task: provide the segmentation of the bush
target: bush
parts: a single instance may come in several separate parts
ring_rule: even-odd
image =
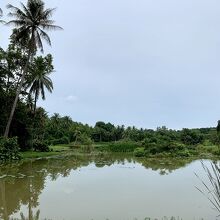
[[[180,138],[181,136],[181,141],[186,145],[190,146],[192,145],[196,145],[202,143],[204,139],[204,136],[198,132],[197,132],[193,130],[188,129],[184,129],[181,131]]]
[[[192,156],[190,151],[187,149],[185,149],[183,150],[179,152],[178,151],[178,156],[183,157],[188,157]]]
[[[10,138],[6,138],[2,137],[0,139],[0,161],[13,160],[17,160],[21,158],[19,151],[20,150],[19,147],[17,139],[17,137]]]
[[[167,149],[170,151],[178,151],[186,149],[186,146],[184,144],[176,142],[171,142],[170,144],[169,142]]]
[[[85,134],[81,134],[79,138],[79,142],[80,142],[82,152],[87,153],[91,153],[94,149],[92,143],[93,145],[93,142],[90,137],[89,137],[84,133]]]
[[[48,151],[50,150],[47,144],[46,143],[46,142],[38,140],[34,140],[33,143],[33,147],[34,151],[46,152],[50,152]]]
[[[84,133],[80,135],[78,141],[80,144],[84,145],[91,146],[93,143],[90,137],[89,137]]]
[[[69,144],[70,142],[69,138],[66,136],[63,137],[58,139],[56,139],[52,140],[51,143],[52,145],[65,144]]]
[[[141,146],[140,145],[140,144],[136,142],[130,141],[117,141],[119,142],[114,142],[110,143],[107,147],[106,145],[106,150],[113,152],[134,152],[135,149]]]
[[[134,150],[134,155],[137,157],[141,157],[145,156],[145,148],[141,147],[137,148]]]
[[[153,147],[148,150],[149,153],[154,155],[162,152],[163,151],[159,151],[161,150],[157,147]]]

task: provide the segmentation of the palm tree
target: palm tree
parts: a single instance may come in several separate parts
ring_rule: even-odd
[[[78,139],[80,136],[81,135],[81,131],[79,130],[77,129],[79,128],[77,128],[74,133],[75,139],[74,145],[76,146]]]
[[[3,16],[3,12],[1,8],[0,9],[0,18]],[[4,21],[0,19],[0,24],[1,23],[4,23]]]
[[[38,57],[33,60],[33,64],[31,68],[30,69],[30,76],[27,83],[27,87],[30,88],[29,93],[34,95],[34,113],[36,110],[36,104],[40,94],[41,94],[43,100],[45,100],[45,88],[51,93],[53,89],[53,85],[52,81],[49,77],[53,70],[52,61],[52,57],[53,56],[49,55],[48,56],[44,58],[40,56],[41,57]]]
[[[26,103],[29,109],[32,111],[33,109],[34,103],[33,105],[34,101],[34,100],[31,94],[28,94],[26,99]]]
[[[17,87],[16,95],[11,111],[7,124],[4,135],[6,137],[8,137],[10,127],[18,100],[20,93],[24,83],[25,77],[28,71],[30,61],[32,57],[38,48],[43,52],[43,45],[42,40],[45,40],[51,46],[51,41],[48,35],[45,31],[49,30],[53,30],[62,29],[61,27],[54,25],[54,21],[50,19],[55,9],[45,9],[45,3],[41,0],[28,0],[26,7],[22,2],[21,5],[21,9],[10,4],[6,7],[12,11],[8,15],[14,18],[14,19],[6,23],[9,25],[13,25],[17,28],[17,32],[16,37],[17,41],[20,42],[28,37],[27,51],[27,60],[25,65],[23,71],[18,88]]]

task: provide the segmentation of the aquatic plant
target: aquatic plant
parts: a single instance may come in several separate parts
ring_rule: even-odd
[[[206,182],[199,177],[195,172],[195,174],[200,180],[202,183],[204,187],[204,189],[199,189],[201,188],[196,187],[211,203],[213,205],[214,209],[216,209],[219,214],[218,216],[220,216],[220,165],[215,162],[211,162],[210,165],[211,166],[210,168],[205,165],[203,161],[201,161],[202,166],[208,178],[208,182]]]

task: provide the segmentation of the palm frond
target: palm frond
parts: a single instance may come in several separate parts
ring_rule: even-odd
[[[40,33],[39,32],[40,36],[41,37],[47,42],[47,44],[51,46],[51,42],[50,38],[47,33],[39,28],[40,29],[38,29]]]
[[[44,50],[43,45],[41,38],[41,36],[38,31],[34,32],[36,33],[35,40],[36,38],[36,43],[38,47],[41,51],[43,54]]]
[[[21,5],[28,19],[33,19],[33,18],[30,12],[26,6],[22,3],[21,4]]]
[[[29,17],[22,11],[22,10],[17,7],[14,6],[10,4],[9,4],[5,7],[8,7],[6,8],[12,11],[7,14],[11,17],[14,17],[18,19],[24,19]]]
[[[47,55],[46,57],[38,56],[40,57],[35,58],[33,62],[33,66],[30,69],[30,78],[28,81],[28,88],[30,88],[29,93],[34,95],[36,100],[37,101],[40,95],[44,101],[46,97],[45,94],[45,89],[49,92],[51,93],[53,90],[53,83],[49,76],[53,71],[52,59],[51,55]]]
[[[1,8],[0,9],[0,18],[3,16],[3,12]],[[0,19],[0,24],[1,23],[5,23],[6,22]]]
[[[51,8],[45,9],[45,3],[41,0],[28,0],[27,5],[22,4],[21,2],[21,9],[10,4],[7,5],[7,7],[10,11],[9,16],[15,18],[7,23],[7,25],[14,25],[15,27],[22,28],[22,31],[15,39],[22,40],[23,38],[21,34],[22,33],[26,36],[29,35],[29,39],[30,41],[28,45],[32,50],[36,50],[38,47],[43,53],[43,40],[48,44],[51,46],[51,42],[49,37],[47,33],[44,31],[51,30],[61,30],[63,29],[59,26],[55,25],[55,21],[51,20],[50,18],[52,17],[53,13],[56,9],[55,8]]]
[[[46,9],[43,13],[42,19],[45,20],[47,20],[52,17],[53,13],[55,12],[56,8],[49,8],[51,9]]]
[[[11,20],[8,22],[6,22],[6,25],[12,25],[16,27],[20,27],[26,25],[26,22],[23,20]]]
[[[45,30],[50,30],[48,31],[55,30],[63,30],[63,28],[59,26],[50,24],[48,24],[45,22],[43,23],[41,23],[40,26]]]

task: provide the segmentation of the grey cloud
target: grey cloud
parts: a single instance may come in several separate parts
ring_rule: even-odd
[[[52,53],[54,57],[56,72],[53,77],[55,90],[52,95],[48,93],[46,102],[38,102],[50,112],[59,112],[70,116],[75,120],[93,124],[99,120],[109,121],[116,124],[135,125],[139,127],[155,127],[163,125],[173,128],[214,126],[220,117],[220,89],[219,85],[220,77],[220,2],[216,0],[165,0],[84,0],[72,0],[67,3],[58,0],[46,1],[47,6],[58,7],[54,17],[58,24],[64,27],[64,31],[51,34],[53,45],[52,49],[46,46],[46,51]],[[0,45],[7,46],[10,28],[0,27],[4,34],[0,40]],[[73,94],[81,99],[73,102],[67,102],[66,97]],[[19,4],[16,0],[10,1],[3,0],[0,4],[4,5],[8,3]]]

